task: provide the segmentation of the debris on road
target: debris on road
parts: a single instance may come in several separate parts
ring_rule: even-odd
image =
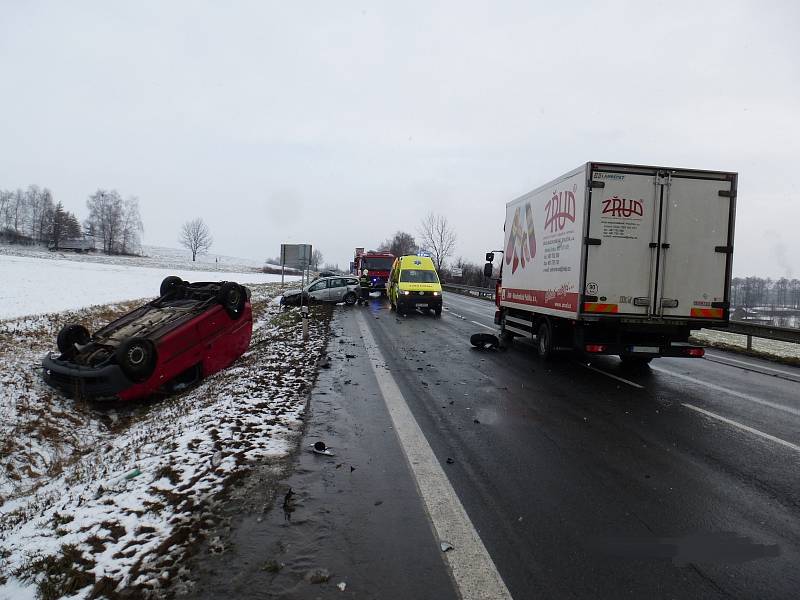
[[[337,584],[337,588],[338,587],[340,591],[344,592],[346,589],[347,584],[345,582],[341,582]]]
[[[455,460],[453,458],[449,457],[446,459],[446,463],[449,464],[454,464]]]
[[[325,583],[331,579],[331,573],[326,569],[322,568],[320,569],[316,569],[307,573],[306,578],[310,583],[315,584],[320,584]]]
[[[476,349],[483,350],[497,350],[500,346],[500,342],[498,337],[492,334],[484,333],[475,333],[470,338],[470,342]]]
[[[325,443],[321,441],[317,441],[312,445],[311,450],[314,454],[329,456],[335,456],[335,454],[331,452],[329,447],[327,447]]]
[[[443,552],[447,552],[454,549],[454,546],[448,542],[444,541],[443,540],[440,544],[441,551]]]

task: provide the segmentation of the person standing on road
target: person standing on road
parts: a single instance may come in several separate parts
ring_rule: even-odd
[[[359,279],[359,283],[360,287],[361,295],[358,301],[359,306],[363,302],[365,305],[369,303],[370,286],[369,274],[367,269],[364,269]]]

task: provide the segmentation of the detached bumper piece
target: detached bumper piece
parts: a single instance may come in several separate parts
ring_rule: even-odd
[[[97,399],[114,398],[120,392],[134,385],[134,382],[127,378],[118,365],[110,365],[98,368],[76,365],[60,358],[54,358],[52,354],[48,354],[42,361],[44,379],[51,386],[59,390],[67,397],[83,399]]]

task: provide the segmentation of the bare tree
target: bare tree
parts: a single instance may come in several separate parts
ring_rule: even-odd
[[[437,270],[441,270],[446,259],[452,254],[455,247],[456,238],[456,234],[450,227],[446,217],[442,215],[438,215],[431,212],[421,221],[419,233],[422,245],[431,254],[436,266]]]
[[[388,252],[396,256],[412,255],[416,253],[418,249],[415,239],[411,234],[401,231],[397,231],[392,238],[386,240],[378,249],[383,252]]]
[[[87,199],[87,206],[89,213],[87,220],[87,229],[91,230],[102,238],[103,250],[107,255],[118,251],[120,231],[122,227],[123,205],[122,198],[116,190],[109,191],[100,189]]]
[[[125,254],[129,254],[138,252],[141,241],[141,234],[143,231],[143,226],[140,215],[139,210],[138,198],[132,196],[128,198],[123,202],[119,232],[120,253]]]
[[[312,270],[318,270],[320,266],[323,262],[323,255],[320,250],[314,249],[312,253],[311,260],[309,266]]]
[[[208,228],[201,218],[198,217],[190,221],[185,222],[182,227],[179,242],[192,253],[192,260],[196,261],[197,254],[207,252],[213,243],[213,239]]]

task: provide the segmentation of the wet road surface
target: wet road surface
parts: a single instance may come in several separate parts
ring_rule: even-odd
[[[492,329],[493,304],[448,293],[442,318],[416,313],[400,318],[376,298],[368,308],[339,309],[336,324],[355,344],[352,358],[333,358],[331,371],[324,371],[312,401],[312,420],[325,411],[349,414],[326,433],[357,461],[371,460],[369,488],[379,489],[384,504],[374,507],[371,495],[317,463],[310,466],[311,479],[334,482],[341,493],[328,494],[324,483],[309,486],[309,507],[323,506],[339,513],[326,537],[337,558],[334,580],[354,574],[353,598],[444,598],[456,595],[449,576],[416,486],[388,418],[379,387],[363,361],[364,349],[355,324],[363,317],[397,386],[514,598],[796,598],[800,580],[800,369],[711,349],[707,359],[656,359],[651,370],[625,371],[615,358],[599,357],[589,365],[567,355],[547,364],[537,359],[532,344],[518,342],[506,352],[476,351],[468,345],[469,334]],[[256,536],[245,519],[235,535],[237,548],[246,546],[249,558],[264,552],[275,539]],[[419,576],[425,585],[412,591],[393,587]],[[383,564],[382,578],[370,578],[369,570]],[[310,455],[302,454],[297,477],[301,476]],[[288,597],[318,597],[295,589]],[[398,524],[399,515],[408,515],[408,530]],[[419,553],[409,574],[407,557]],[[312,426],[306,444],[321,432]],[[352,499],[360,493],[369,499],[359,504]]]

